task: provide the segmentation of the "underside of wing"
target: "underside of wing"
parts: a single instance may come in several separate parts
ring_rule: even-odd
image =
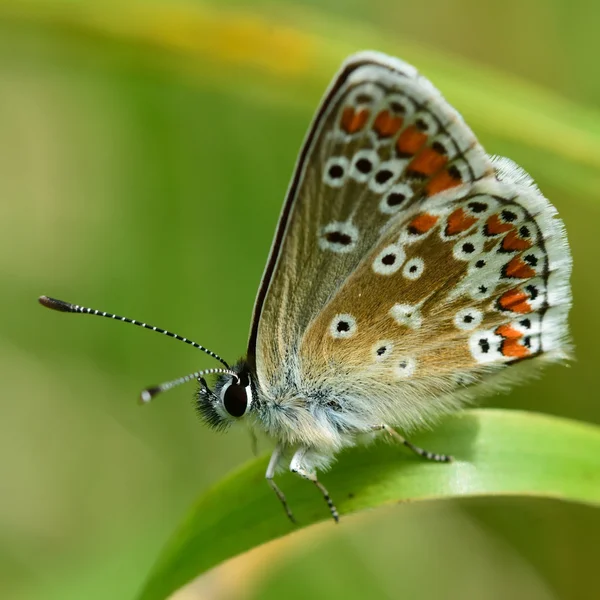
[[[451,195],[480,179],[492,176],[494,171],[490,160],[458,113],[448,105],[437,90],[410,65],[377,53],[362,53],[348,59],[332,83],[309,131],[294,174],[256,302],[249,344],[249,357],[255,360],[260,387],[274,397],[292,376],[287,365],[296,362],[305,331],[318,314],[337,293],[365,256],[377,243],[383,229],[430,198]]]
[[[297,381],[308,398],[325,397],[340,404],[340,416],[347,411],[349,420],[361,415],[362,422],[387,422],[407,428],[452,409],[482,387],[508,383],[523,371],[522,366],[563,359],[569,355],[567,315],[571,302],[569,282],[571,260],[563,227],[554,210],[524,172],[504,158],[496,162],[498,178],[489,178],[473,184],[466,193],[432,197],[397,217],[384,228],[380,239],[309,326],[302,340],[297,367]]]

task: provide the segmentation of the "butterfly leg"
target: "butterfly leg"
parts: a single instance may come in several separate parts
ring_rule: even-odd
[[[275,473],[283,451],[282,447],[278,445],[273,452],[269,462],[265,476],[268,483],[275,493],[281,502],[286,513],[291,522],[295,524],[296,521],[287,502],[285,495],[273,480]]]
[[[433,453],[419,447],[413,444],[401,435],[394,429],[387,425],[383,424],[374,429],[377,430],[384,431],[418,455],[425,458],[425,459],[437,462],[453,462],[453,457],[449,455]]]
[[[307,450],[307,448],[301,448],[293,456],[290,466],[290,471],[297,474],[306,479],[314,483],[322,494],[336,523],[339,523],[339,514],[326,488],[320,482],[317,477],[314,469],[308,468],[303,464]]]

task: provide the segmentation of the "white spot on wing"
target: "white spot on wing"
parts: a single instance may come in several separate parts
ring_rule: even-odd
[[[394,371],[397,377],[402,378],[407,378],[411,377],[414,373],[416,369],[417,364],[415,358],[411,357],[405,357],[399,359],[395,368],[394,367]]]
[[[481,311],[474,308],[466,308],[457,312],[454,318],[454,324],[459,330],[468,331],[477,328],[481,323],[483,319],[483,314]]]
[[[432,146],[437,143],[443,148],[443,154],[448,157],[448,160],[451,160],[457,154],[457,150],[455,144],[451,138],[446,134],[442,133],[437,135],[433,138],[431,142]]]
[[[484,243],[483,234],[477,233],[461,239],[453,246],[453,255],[457,260],[470,261],[475,257],[483,253]]]
[[[380,362],[384,361],[388,357],[389,357],[393,350],[393,343],[388,340],[380,340],[374,344],[371,351],[373,358],[376,362]]]
[[[402,248],[396,245],[391,245],[384,248],[375,259],[372,265],[373,271],[378,274],[385,275],[390,275],[396,272],[402,265],[405,259],[405,254]]]
[[[379,105],[383,99],[383,90],[378,86],[369,81],[355,87],[348,95],[348,99],[347,104],[353,105],[357,107],[371,107],[374,105]],[[361,97],[370,97],[371,101],[367,102],[362,101],[359,103],[357,99]]]
[[[491,330],[477,331],[469,337],[469,349],[474,359],[481,364],[486,364],[494,362],[502,362],[506,361],[500,351],[500,346],[502,338],[496,334]]]
[[[393,114],[397,114],[403,117],[405,122],[411,119],[415,111],[413,102],[406,96],[398,94],[392,94],[388,96],[388,101],[387,106],[392,110]],[[402,107],[402,111],[395,110],[393,109],[397,107]]]
[[[329,186],[337,188],[341,187],[345,182],[348,176],[349,168],[349,162],[347,158],[342,156],[335,156],[329,158],[326,163],[323,170],[323,181]]]
[[[421,277],[425,269],[425,265],[423,259],[419,257],[413,257],[407,261],[403,269],[403,276],[410,280],[415,280]]]
[[[419,329],[422,323],[422,317],[420,313],[420,308],[419,306],[404,304],[395,304],[390,310],[390,315],[398,324],[406,326],[412,329]]]
[[[377,194],[381,194],[389,190],[396,180],[406,167],[409,161],[408,160],[392,159],[394,160],[385,161],[381,163],[374,173],[368,184],[370,190]]]
[[[389,190],[381,200],[379,206],[379,211],[385,214],[393,215],[402,209],[413,196],[413,190],[407,183],[397,183]]]
[[[428,112],[424,111],[420,111],[415,114],[414,119],[418,129],[425,133],[429,136],[433,136],[437,134],[439,127],[437,122],[435,118]]]
[[[322,228],[318,241],[320,247],[324,250],[329,250],[338,253],[348,253],[355,249],[357,243],[359,234],[358,230],[352,223],[346,222],[332,222]]]
[[[355,180],[359,182],[367,182],[378,167],[380,160],[378,153],[373,150],[365,149],[357,151],[354,155],[350,169],[350,176]]]
[[[337,314],[332,320],[329,329],[331,336],[336,339],[345,339],[353,336],[357,330],[357,326],[355,318],[349,314]]]

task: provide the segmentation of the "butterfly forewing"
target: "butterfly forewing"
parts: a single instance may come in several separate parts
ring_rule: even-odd
[[[361,53],[347,61],[333,83],[308,134],[288,195],[273,248],[257,300],[248,353],[255,357],[258,379],[265,393],[276,396],[280,387],[298,373],[301,339],[312,321],[322,319],[320,312],[339,291],[367,254],[377,245],[386,228],[429,198],[442,194],[452,196],[475,181],[493,175],[491,161],[461,118],[445,101],[437,90],[410,66],[398,60],[374,53]],[[365,302],[377,302],[383,292],[370,290],[372,297]]]

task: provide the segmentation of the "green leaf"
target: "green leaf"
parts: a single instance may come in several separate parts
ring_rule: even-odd
[[[533,413],[499,410],[471,410],[450,418],[434,430],[415,436],[412,441],[430,450],[454,454],[455,462],[449,464],[427,462],[397,445],[380,443],[343,452],[331,471],[321,476],[341,514],[341,527],[346,515],[360,510],[409,501],[480,496],[526,496],[552,498],[600,506],[600,427]],[[299,522],[299,526],[293,526],[287,519],[277,498],[264,480],[268,456],[250,462],[217,484],[200,498],[164,550],[138,599],[143,600],[161,600],[197,576],[223,561],[264,543],[320,521],[331,519],[326,504],[317,489],[308,482],[290,474],[282,475],[278,480]]]

